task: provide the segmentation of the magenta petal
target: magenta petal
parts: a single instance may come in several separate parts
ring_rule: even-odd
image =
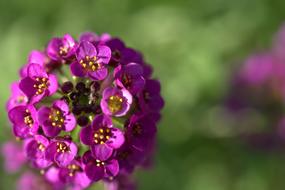
[[[42,68],[44,67],[38,64],[30,64],[28,68],[28,76],[33,78],[34,77],[43,77],[48,78],[48,76],[44,68]]]
[[[57,100],[53,103],[53,107],[55,107],[59,109],[65,113],[65,114],[69,113],[69,107],[67,103],[63,100]]]
[[[104,67],[104,68],[98,70],[94,72],[90,72],[88,73],[89,77],[90,77],[95,80],[102,80],[106,78],[108,74],[108,69]]]
[[[97,56],[97,51],[93,44],[87,41],[82,41],[79,46],[76,52],[76,56],[78,61],[85,59],[86,56],[92,57]]]
[[[55,162],[59,165],[57,166],[64,167],[65,167],[70,164],[73,159],[74,159],[74,155],[70,154],[67,152],[65,153],[57,153],[55,156]]]
[[[56,142],[52,142],[46,149],[45,154],[46,159],[52,161],[54,161],[55,154],[57,153],[57,144]]]
[[[92,180],[94,182],[98,181],[104,177],[104,167],[100,166],[101,167],[97,167],[95,163],[90,162],[90,163],[86,165],[85,170],[85,172],[88,178]]]
[[[110,140],[109,140],[105,143],[107,144],[111,147],[115,149],[117,149],[121,147],[125,140],[124,135],[124,133],[120,130],[116,128],[111,128],[112,132],[112,136],[111,136]]]
[[[47,95],[51,95],[53,94],[57,91],[58,87],[58,84],[56,76],[52,74],[50,74],[49,77],[49,84],[50,84],[48,88],[49,94]]]
[[[35,84],[35,83],[33,79],[29,77],[25,77],[27,78],[22,79],[19,85],[20,88],[25,95],[30,98],[35,95],[37,90],[32,86]]]
[[[58,135],[60,133],[61,129],[57,127],[55,127],[51,125],[43,125],[42,128],[43,130],[45,135],[49,137],[54,137]]]
[[[33,63],[38,64],[42,66],[44,66],[45,56],[43,53],[37,50],[34,50],[30,52],[28,60],[28,63]]]
[[[90,126],[86,127],[85,127],[81,129],[80,134],[80,139],[83,144],[87,145],[91,145],[93,142],[93,135],[92,130]]]
[[[104,161],[111,157],[112,153],[113,153],[113,149],[106,144],[104,143],[105,144],[92,145],[91,147],[91,151],[94,157],[98,158],[100,160]]]
[[[98,61],[99,63],[108,64],[110,60],[111,56],[111,49],[107,46],[98,46],[97,49],[98,49],[98,53],[97,58],[98,56]]]
[[[108,163],[105,167],[107,176],[104,177],[107,177],[114,176],[118,175],[119,171],[119,164],[117,160],[113,159],[114,160],[108,161]]]
[[[85,173],[86,172],[77,172],[74,179],[74,183],[79,185],[81,188],[86,188],[90,185],[91,181],[87,176]]]
[[[62,40],[59,38],[53,38],[49,43],[47,47],[47,54],[50,58],[54,60],[58,60],[60,58],[58,54],[58,49],[59,51],[60,46],[62,46]]]
[[[58,176],[59,172],[59,169],[55,167],[52,167],[48,169],[45,173],[45,177],[49,182],[54,183],[58,183],[59,181],[59,174]]]
[[[47,107],[41,107],[38,111],[38,120],[40,124],[40,125],[44,125],[46,120],[48,120],[51,109]]]
[[[74,76],[80,77],[84,77],[86,74],[86,72],[82,67],[76,60],[75,62],[73,62],[70,66],[71,71]]]
[[[67,115],[66,114],[64,123],[65,127],[65,131],[69,132],[73,130],[76,126],[76,120],[73,114],[71,113]]]

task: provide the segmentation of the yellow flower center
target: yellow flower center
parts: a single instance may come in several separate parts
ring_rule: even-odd
[[[96,166],[98,167],[106,165],[104,164],[106,163],[100,160],[96,159],[95,162],[96,160]]]
[[[34,122],[31,116],[31,114],[29,110],[27,109],[25,110],[25,114],[26,116],[24,118],[24,122],[27,126],[32,127]]]
[[[33,87],[38,91],[36,91],[36,95],[40,95],[40,94],[44,93],[45,90],[48,89],[48,88],[50,84],[49,85],[49,80],[47,78],[43,77],[44,78],[37,77],[36,80],[36,85],[35,83]]]
[[[63,56],[67,55],[69,49],[67,48],[69,47],[61,46],[59,49],[59,53],[62,57]]]
[[[46,147],[41,143],[38,143],[38,149],[43,152],[43,150],[44,152]]]
[[[115,113],[121,110],[122,108],[123,98],[121,98],[121,97],[117,95],[112,95],[114,96],[110,96],[108,100],[108,106],[109,110],[113,113]]]
[[[103,144],[108,140],[110,139],[111,134],[111,130],[108,128],[101,128],[95,132],[93,138],[94,136],[94,142],[97,144]]]
[[[82,67],[86,70],[91,71],[96,71],[100,69],[101,69],[102,65],[97,62],[97,58],[96,56],[92,57],[87,56],[83,59],[79,61],[81,62],[79,62]]]
[[[76,172],[81,170],[81,169],[78,165],[74,164],[70,164],[70,166],[69,164],[67,168],[69,169],[69,176],[72,177],[74,176]]]
[[[61,128],[63,125],[65,120],[64,119],[63,113],[59,110],[54,108],[52,108],[50,113],[49,118],[52,124],[52,126]]]
[[[63,142],[57,142],[57,152],[60,153],[58,152],[64,153],[70,151],[68,146]]]

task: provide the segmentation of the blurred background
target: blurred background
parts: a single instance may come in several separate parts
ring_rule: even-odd
[[[1,62],[0,74],[1,78],[0,89],[0,121],[1,125],[0,136],[0,144],[11,138],[5,107],[5,103],[10,93],[9,83],[18,79],[18,70],[26,61],[28,53],[33,49],[42,49],[51,37],[69,33],[77,37],[83,31],[93,31],[99,33],[107,32],[114,36],[119,36],[130,46],[142,51],[146,59],[154,68],[154,76],[162,81],[162,92],[166,103],[163,113],[163,117],[159,126],[158,147],[154,168],[149,171],[139,171],[136,175],[140,189],[145,190],[169,189],[194,190],[285,190],[285,148],[282,143],[278,148],[262,148],[249,145],[248,141],[244,139],[237,128],[246,122],[235,118],[225,108],[225,102],[231,88],[233,74],[250,54],[268,49],[272,46],[273,37],[285,21],[285,0],[198,0],[87,0],[75,1],[51,0],[47,1],[27,0],[0,0],[0,54]],[[14,189],[16,175],[10,175],[5,172],[1,163],[0,172],[0,190],[9,190]]]

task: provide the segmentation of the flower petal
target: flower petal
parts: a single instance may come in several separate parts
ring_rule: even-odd
[[[95,163],[91,162],[90,163],[86,165],[85,170],[85,172],[88,178],[92,180],[93,182],[97,182],[98,181],[104,177],[104,167],[100,166],[98,168]]]
[[[74,62],[70,65],[70,69],[73,75],[79,77],[84,77],[86,74],[86,72],[79,63],[79,62],[76,61]]]
[[[92,130],[90,126],[88,126],[83,128],[82,128],[80,132],[80,139],[83,144],[87,145],[91,145],[93,141],[93,135]]]
[[[111,156],[113,152],[113,148],[109,147],[108,145],[104,143],[105,144],[92,145],[91,147],[91,151],[94,157],[98,158],[100,160],[104,161],[111,157]]]

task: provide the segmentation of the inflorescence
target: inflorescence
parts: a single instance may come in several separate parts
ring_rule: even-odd
[[[99,36],[93,33],[87,32],[81,35],[77,42],[69,33],[60,38],[52,38],[44,51],[35,50],[30,53],[27,63],[20,70],[20,80],[11,85],[11,95],[7,103],[7,109],[13,132],[17,139],[23,142],[23,152],[28,163],[35,169],[39,169],[43,175],[44,179],[53,187],[84,189],[101,180],[109,187],[116,189],[124,189],[124,185],[131,185],[127,183],[127,179],[137,166],[145,166],[150,159],[154,151],[157,130],[156,125],[160,118],[160,112],[164,104],[163,100],[160,94],[160,82],[151,78],[152,70],[139,52],[126,46],[119,38],[113,38],[107,34]]]

